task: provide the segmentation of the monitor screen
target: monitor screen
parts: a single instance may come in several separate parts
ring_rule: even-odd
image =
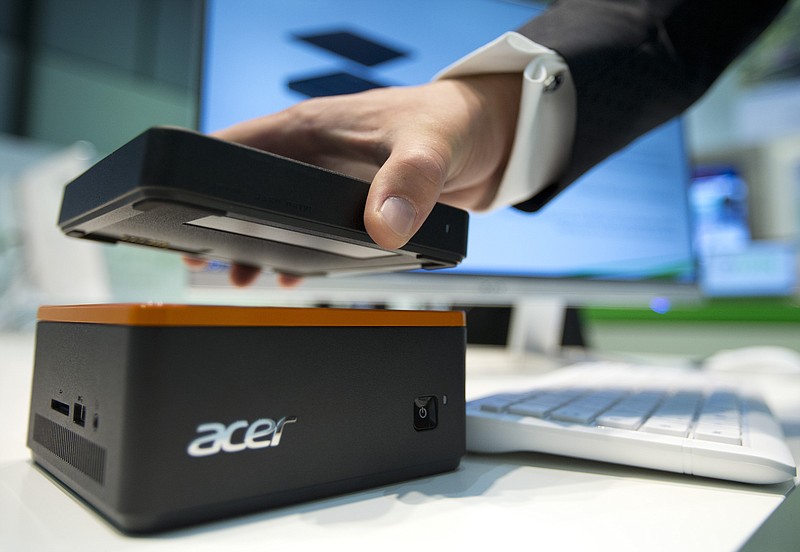
[[[687,189],[689,178],[680,120],[673,120],[659,127],[589,172],[539,212],[531,215],[511,208],[471,216],[467,259],[452,270],[351,278],[331,278],[306,281],[303,292],[320,300],[347,299],[380,300],[387,294],[428,295],[443,302],[508,304],[521,294],[545,291],[600,303],[645,299],[661,294],[694,294],[695,270]],[[366,0],[209,0],[206,9],[199,128],[206,132],[279,110],[309,97],[361,91],[376,86],[412,85],[427,82],[442,68],[505,32],[518,27],[545,9],[538,3],[506,0],[407,0],[400,2],[377,2]],[[193,277],[196,287],[211,286],[223,280],[213,269]],[[269,279],[262,279],[256,287],[269,288]]]

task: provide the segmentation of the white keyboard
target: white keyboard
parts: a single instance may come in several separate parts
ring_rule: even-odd
[[[605,362],[589,362],[563,368],[542,376],[533,387],[521,392],[498,394],[471,401],[467,405],[467,449],[472,452],[489,453],[528,451],[554,454],[750,483],[767,484],[789,480],[796,475],[795,461],[784,440],[780,426],[762,400],[753,392],[714,380],[710,375],[695,370],[660,366],[646,366]]]

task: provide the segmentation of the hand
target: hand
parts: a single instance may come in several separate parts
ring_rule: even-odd
[[[414,87],[380,88],[357,94],[311,99],[274,114],[241,123],[215,133],[218,138],[247,145],[346,174],[371,182],[364,215],[365,227],[374,241],[385,249],[401,248],[421,226],[437,201],[470,210],[484,210],[494,198],[512,147],[521,89],[521,75],[499,74],[441,80]],[[236,265],[230,275],[235,284],[246,285],[258,274],[257,269]],[[282,277],[281,284],[297,284],[298,278]]]

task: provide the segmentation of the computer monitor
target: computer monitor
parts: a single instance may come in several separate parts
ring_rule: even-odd
[[[391,306],[513,304],[530,297],[553,296],[575,304],[646,304],[656,298],[697,297],[687,189],[689,179],[681,122],[673,119],[586,174],[538,213],[526,214],[512,208],[471,216],[467,260],[453,270],[344,278],[308,279],[298,290],[278,291],[271,277],[262,278],[252,290],[264,300],[336,303],[383,303]],[[357,91],[376,86],[411,85],[427,82],[442,68],[507,31],[515,29],[544,10],[540,3],[504,0],[404,0],[400,2],[377,2],[370,0],[208,0],[206,10],[199,129],[210,131],[285,108],[308,97]],[[225,275],[211,270],[193,276],[195,291],[225,283]]]

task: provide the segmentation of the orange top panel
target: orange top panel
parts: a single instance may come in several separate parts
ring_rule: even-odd
[[[181,327],[187,326],[248,327],[384,327],[461,327],[465,326],[465,313],[453,311],[415,311],[323,308],[298,308],[149,304],[95,304],[91,305],[43,306],[38,309],[38,321],[137,326],[152,326]]]

